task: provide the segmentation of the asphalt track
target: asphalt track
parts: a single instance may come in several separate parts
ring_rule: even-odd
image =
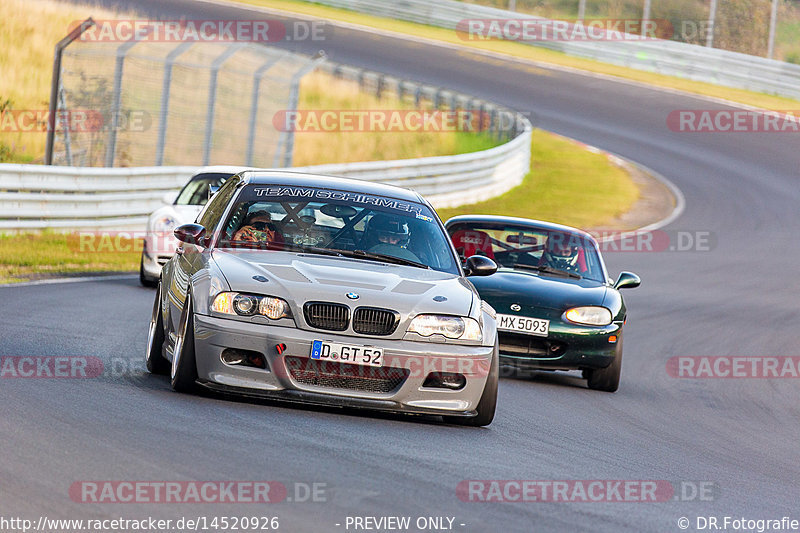
[[[686,198],[686,210],[666,231],[711,232],[711,250],[605,253],[611,271],[632,270],[643,276],[643,287],[625,294],[631,314],[626,329],[622,388],[615,394],[592,392],[573,376],[546,374],[501,380],[498,415],[489,429],[465,429],[430,421],[172,393],[165,378],[147,375],[141,362],[153,293],[131,279],[1,288],[0,355],[84,355],[102,359],[105,373],[94,379],[1,379],[0,386],[2,452],[0,459],[2,516],[81,518],[278,515],[282,531],[345,531],[346,516],[452,516],[456,531],[679,531],[678,518],[687,517],[694,532],[697,516],[800,519],[800,468],[797,461],[800,394],[797,379],[675,379],[664,368],[669,357],[684,355],[800,356],[800,316],[797,299],[800,143],[797,134],[699,134],[670,132],[665,123],[673,109],[721,109],[723,105],[599,78],[475,57],[471,54],[338,27],[322,46],[332,59],[460,89],[536,115],[536,125],[626,156],[663,174],[679,186]],[[281,480],[293,493],[293,483],[326,483],[324,503],[283,502],[270,505],[77,504],[67,489],[78,480],[255,480]],[[656,503],[471,503],[458,500],[455,487],[465,479],[709,481],[717,487],[710,500]],[[182,0],[131,2],[107,0],[106,4],[134,5],[144,13],[204,18],[253,17],[252,13]],[[321,43],[290,43],[293,49],[312,53]]]

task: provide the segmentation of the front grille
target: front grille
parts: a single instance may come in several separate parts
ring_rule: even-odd
[[[288,370],[292,378],[297,382],[303,384],[329,388],[379,393],[389,393],[399,388],[405,381],[409,374],[409,369],[390,367],[374,367],[346,364],[329,361],[320,361],[307,358],[288,356],[285,361]]]
[[[369,335],[391,335],[395,330],[399,322],[399,314],[393,311],[386,309],[363,307],[358,307],[354,313],[353,320],[353,330],[358,333]]]
[[[498,332],[500,353],[504,354],[520,356],[527,356],[541,358],[552,358],[562,356],[566,351],[567,345],[561,342],[546,339],[542,337],[504,332]]]
[[[335,331],[343,331],[347,329],[348,325],[350,312],[348,307],[342,304],[318,302],[305,303],[304,309],[304,313],[306,321],[309,325],[314,328]]]

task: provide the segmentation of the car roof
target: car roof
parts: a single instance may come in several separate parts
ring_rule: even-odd
[[[419,194],[412,190],[391,185],[350,178],[284,170],[247,170],[239,174],[247,185],[282,185],[294,187],[306,187],[338,190],[387,197],[405,201],[428,204]]]
[[[243,166],[227,165],[212,165],[206,166],[197,169],[193,176],[210,173],[223,173],[233,175],[246,170],[250,170],[254,167]]]
[[[532,219],[494,215],[460,215],[450,219],[446,222],[446,226],[458,223],[470,222],[485,223],[494,223],[509,224],[528,225],[552,231],[574,233],[590,239],[594,241],[594,237],[586,231],[576,228],[560,224]]]

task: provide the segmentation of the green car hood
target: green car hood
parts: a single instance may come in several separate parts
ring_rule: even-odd
[[[558,310],[565,310],[571,307],[587,305],[602,305],[607,294],[607,286],[600,282],[588,279],[577,279],[517,270],[501,269],[494,274],[484,277],[470,277],[469,279],[477,289],[481,297],[501,313],[507,313],[509,304],[516,303],[520,305]]]

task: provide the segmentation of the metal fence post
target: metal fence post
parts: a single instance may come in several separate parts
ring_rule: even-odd
[[[52,165],[53,150],[55,129],[55,114],[58,103],[59,93],[61,86],[61,66],[63,51],[66,47],[80,36],[86,30],[95,25],[95,23],[92,18],[88,18],[66,36],[59,41],[55,46],[54,59],[49,106],[48,125],[46,138],[45,165]]]
[[[210,68],[209,99],[207,107],[205,136],[204,145],[203,166],[209,165],[214,121],[214,113],[216,101],[217,75],[223,63],[245,45],[245,43],[238,42],[232,44],[226,48],[224,52],[217,57],[212,63]]]
[[[713,46],[714,32],[715,20],[716,16],[717,4],[717,0],[711,0],[710,4],[709,13],[707,32],[706,44],[705,46],[709,48]]]
[[[289,110],[296,110],[298,102],[299,89],[299,85],[301,78],[327,59],[324,51],[320,51],[311,58],[307,64],[293,75],[290,86]],[[284,152],[283,159],[283,167],[290,167],[292,163],[294,139],[294,131],[284,132],[280,133],[278,144],[274,157],[275,166],[278,166],[281,150]]]
[[[253,158],[257,111],[258,111],[258,101],[261,81],[268,70],[288,54],[284,53],[265,62],[254,74],[248,130],[246,161],[247,166],[253,166]]]
[[[778,4],[778,0],[772,0],[772,5],[771,12],[769,33],[768,42],[768,49],[767,58],[772,59],[774,54],[775,35],[777,19]]]
[[[117,48],[113,89],[112,96],[114,100],[111,111],[111,125],[109,131],[108,143],[106,148],[105,167],[113,167],[115,157],[118,125],[119,121],[119,114],[121,111],[121,102],[122,82],[125,57],[130,49],[138,43],[135,36]],[[153,29],[149,28],[145,31],[144,36],[150,33]]]
[[[60,120],[64,128],[64,135],[65,153],[67,165],[73,166],[73,161],[71,148],[70,131],[70,119],[69,117],[65,99],[63,85],[60,84],[58,91],[59,96],[58,99],[58,104],[57,113],[63,113]]]
[[[172,68],[177,58],[189,48],[193,46],[194,42],[184,42],[179,45],[166,56],[163,82],[162,87],[162,94],[159,119],[159,130],[156,151],[156,155],[155,166],[163,166],[164,149],[168,119],[169,100],[170,96]]]

